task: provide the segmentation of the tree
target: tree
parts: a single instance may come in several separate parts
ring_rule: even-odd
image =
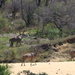
[[[37,0],[37,6],[40,6],[41,2],[41,0]]]
[[[4,3],[5,5],[5,2],[8,0],[0,0],[0,9]]]
[[[43,6],[39,8],[39,12],[37,14],[41,17],[43,21],[42,22],[43,26],[42,27],[42,31],[44,31],[44,28],[46,24],[50,23],[54,23],[56,28],[58,28],[59,32],[59,37],[62,37],[64,32],[64,29],[67,30],[75,29],[74,23],[75,24],[74,18],[75,18],[74,14],[75,12],[74,7],[75,1],[69,1],[71,2],[67,1],[67,4],[64,4],[63,0],[61,2],[55,1],[51,2],[53,1],[51,1],[49,6],[45,7],[43,7]],[[73,27],[73,28],[72,29],[72,27]]]
[[[13,19],[17,18],[15,17],[17,12],[20,11],[20,0],[16,1],[18,0],[12,0],[12,1],[9,7],[9,10],[12,14]]]
[[[24,21],[26,25],[26,27],[29,27],[30,23],[31,25],[33,20],[33,15],[36,8],[35,2],[27,1],[28,0],[25,1],[21,0],[21,12],[22,18]]]
[[[45,5],[48,6],[48,4],[49,0],[46,0],[46,1]]]

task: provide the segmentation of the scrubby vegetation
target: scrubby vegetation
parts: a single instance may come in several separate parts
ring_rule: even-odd
[[[56,55],[59,55],[59,49],[56,47],[60,46],[60,47],[64,45],[65,44],[70,43],[72,46],[75,42],[74,40],[75,34],[75,20],[74,22],[75,15],[74,11],[75,12],[74,8],[75,2],[74,0],[60,0],[62,1],[56,0],[17,0],[0,0],[0,54],[1,52],[0,58],[0,62],[21,62],[21,58],[24,53],[33,52],[34,52],[34,49],[31,49],[31,46],[35,46],[41,47],[39,52],[39,56],[36,59],[36,61],[50,61],[51,58],[55,58],[52,56],[56,56],[53,54],[56,53]],[[13,37],[18,37],[16,36],[20,34],[27,34],[32,38],[23,38],[22,40],[22,44],[20,46],[16,47],[16,43],[13,44],[13,47],[10,47],[9,39]],[[49,46],[41,46],[42,44],[46,44],[45,43]],[[72,51],[74,48],[71,47]],[[68,49],[67,49],[68,51],[70,50]],[[61,52],[61,49],[60,50]]]
[[[60,61],[71,61],[70,56],[70,52],[75,50],[75,1],[73,0],[0,0],[0,63],[12,63],[21,62],[22,60],[22,55],[26,53],[34,52],[34,49],[35,48],[36,49],[40,51],[35,59],[36,62],[41,62]],[[9,39],[12,38],[16,37],[21,34],[27,34],[30,36],[25,38],[23,38],[21,42],[21,45],[17,46],[15,41],[12,47],[10,47]],[[1,65],[0,66],[0,75],[10,75],[10,72],[8,70],[8,65],[5,66]],[[27,75],[48,75],[45,73],[36,74],[29,71],[28,70],[29,74]],[[31,60],[26,60],[26,62],[29,62]]]
[[[0,75],[10,75],[11,74],[10,67],[7,65],[0,65]]]
[[[28,31],[32,29],[36,29],[37,30],[37,34],[36,32],[35,34],[41,37],[46,38],[46,37],[50,39],[52,39],[60,37],[64,37],[66,36],[75,34],[74,18],[75,17],[74,14],[75,11],[74,8],[75,1],[71,0],[72,1],[65,0],[67,1],[61,0],[62,1],[56,0],[58,1],[50,0],[28,0],[30,1],[26,0],[25,1],[23,0],[0,0],[0,33],[7,33],[14,32],[25,31],[29,30]]]

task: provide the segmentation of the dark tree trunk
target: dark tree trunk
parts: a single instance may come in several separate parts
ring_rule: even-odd
[[[59,29],[60,33],[59,31],[59,37],[62,37],[63,33],[63,30],[61,29]]]
[[[37,0],[36,3],[37,1],[37,6],[40,6],[41,2],[41,0]]]
[[[26,27],[29,27],[30,23],[30,15],[27,15],[27,18]]]
[[[49,6],[48,5],[49,0],[46,0],[45,6]]]

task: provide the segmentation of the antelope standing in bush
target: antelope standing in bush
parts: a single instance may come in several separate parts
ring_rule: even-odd
[[[72,51],[70,54],[71,59],[73,59],[75,56],[75,51]]]
[[[25,67],[25,63],[24,63],[26,59],[30,59],[31,62],[30,65],[32,65],[32,62],[37,55],[38,53],[38,50],[36,50],[35,52],[32,52],[32,53],[27,53],[22,56],[22,64],[21,64],[21,67],[24,64]],[[34,62],[36,62],[34,61]],[[36,64],[36,63],[35,64]]]
[[[22,38],[27,37],[29,36],[26,34],[21,34],[19,35],[15,38],[11,38],[9,39],[10,47],[12,47],[14,42],[16,42],[16,47],[20,42],[20,46],[21,44]]]

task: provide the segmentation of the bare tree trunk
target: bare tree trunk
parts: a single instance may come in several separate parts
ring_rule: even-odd
[[[23,8],[22,3],[23,5],[22,0],[21,1],[21,14],[22,18],[24,21],[25,23],[26,21],[24,18]]]
[[[22,0],[21,1],[21,12],[22,18],[24,21],[26,25],[26,27],[29,27],[30,21],[30,3],[29,5],[29,9],[28,7],[29,12],[27,14],[27,20],[24,16],[23,5],[22,7],[23,3]]]
[[[36,3],[37,1],[37,6],[40,6],[41,2],[41,0],[37,0]]]
[[[48,5],[49,0],[46,0],[46,2],[45,6],[49,6]]]
[[[59,37],[62,37],[63,33],[62,29],[59,29],[60,33],[59,31]]]
[[[12,10],[12,18],[15,19],[16,13],[16,11],[14,10]],[[12,0],[12,4],[14,4],[14,1]],[[14,9],[15,9],[15,8],[14,7]]]

